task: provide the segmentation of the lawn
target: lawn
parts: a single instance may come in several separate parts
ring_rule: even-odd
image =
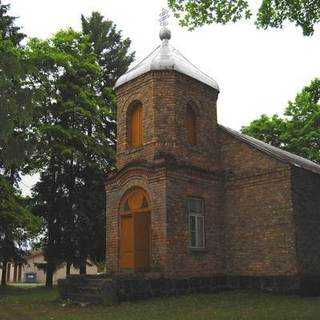
[[[28,320],[35,319],[43,320],[47,319],[72,320],[84,319],[97,320],[111,319],[118,320],[135,319],[139,320],[178,319],[184,320],[193,319],[202,320],[211,319],[215,320],[226,319],[230,320],[235,319],[266,319],[271,320],[320,319],[320,298],[303,298],[292,296],[284,296],[242,291],[203,295],[192,295],[118,304],[114,306],[96,306],[84,307],[68,305],[64,307],[62,302],[58,300],[58,294],[56,290],[49,291],[41,287],[22,288],[12,287],[5,290],[0,290],[0,320]]]

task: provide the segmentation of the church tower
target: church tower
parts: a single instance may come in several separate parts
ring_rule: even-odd
[[[108,177],[106,186],[107,198],[107,267],[110,272],[119,273],[130,271],[135,272],[160,272],[167,276],[184,276],[221,274],[223,267],[221,207],[222,184],[220,174],[220,149],[218,139],[216,103],[219,91],[217,83],[197,68],[170,44],[171,32],[164,26],[160,32],[161,44],[143,60],[121,77],[116,83],[117,105],[117,171]]]

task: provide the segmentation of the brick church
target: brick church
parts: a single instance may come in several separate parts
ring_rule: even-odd
[[[229,129],[217,123],[217,101],[220,89],[214,80],[199,70],[169,43],[171,36],[169,29],[163,28],[160,33],[161,44],[143,60],[121,77],[116,84],[118,106],[117,111],[117,170],[108,176],[106,185],[107,201],[107,267],[109,272],[116,275],[126,272],[156,272],[168,278],[230,276],[239,277],[293,279],[304,277],[317,277],[320,272],[320,166],[310,161]]]

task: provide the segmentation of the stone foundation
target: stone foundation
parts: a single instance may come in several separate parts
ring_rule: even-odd
[[[201,293],[217,293],[225,290],[244,289],[256,290],[284,294],[299,294],[303,296],[316,296],[320,295],[320,277],[316,277],[312,276],[301,278],[294,276],[244,277],[246,276],[225,276],[201,277],[169,279],[155,276],[129,275],[117,276],[101,275],[97,276],[81,275],[73,275],[65,279],[59,280],[58,285],[60,295],[62,299],[68,300],[81,303],[81,302],[97,304],[109,304],[118,303],[124,301],[130,301],[160,297],[175,296],[186,294]]]

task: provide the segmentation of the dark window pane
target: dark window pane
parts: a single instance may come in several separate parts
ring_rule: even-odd
[[[190,246],[194,248],[202,248],[205,246],[204,235],[204,215],[203,208],[204,208],[202,199],[190,198],[187,201],[188,206],[189,220],[190,243]]]
[[[195,216],[190,216],[190,232],[196,232],[196,220]]]
[[[200,248],[204,247],[204,221],[203,217],[199,217],[201,216],[197,217],[197,241],[198,239],[197,247],[201,247]]]
[[[192,247],[196,247],[196,233],[194,232],[190,232],[190,246]]]
[[[128,202],[127,200],[124,206],[124,211],[129,211],[129,209],[130,211]]]
[[[188,205],[190,213],[193,212],[191,213],[201,214],[202,212],[202,200],[200,199],[189,199],[189,207]]]
[[[145,197],[144,196],[143,201],[141,207],[142,208],[148,208],[148,203]]]

